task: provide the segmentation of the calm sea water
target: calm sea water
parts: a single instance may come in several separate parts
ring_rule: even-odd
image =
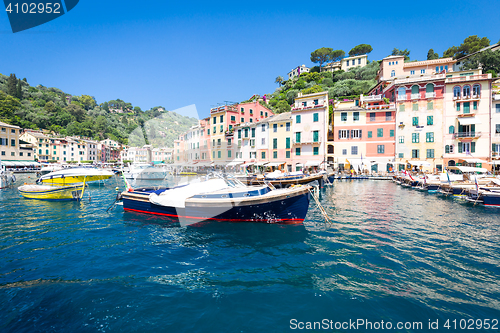
[[[330,321],[334,332],[370,332],[370,326],[335,330],[335,323],[363,320],[373,323],[391,322],[393,332],[452,332],[459,328],[474,319],[474,331],[500,332],[500,323],[493,329],[479,329],[477,325],[500,320],[500,211],[402,188],[388,181],[336,182],[334,187],[323,191],[321,201],[335,223],[326,229],[319,212],[312,203],[304,226],[287,226],[244,223],[210,223],[200,227],[181,228],[164,219],[124,212],[120,205],[106,212],[116,196],[115,185],[123,188],[119,179],[112,178],[105,187],[92,186],[82,202],[45,202],[20,198],[16,189],[0,190],[0,332],[277,332],[298,331],[309,322]],[[394,329],[398,322],[422,323],[422,328]],[[428,330],[428,324],[438,320],[439,330]],[[18,185],[28,179],[18,175]],[[325,331],[321,327],[316,326],[314,331]],[[449,328],[442,327],[449,320]]]

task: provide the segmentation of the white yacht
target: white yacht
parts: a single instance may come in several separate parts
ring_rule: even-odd
[[[126,179],[141,180],[162,180],[166,178],[171,172],[164,166],[160,166],[156,167],[148,163],[138,163],[129,165],[129,170],[123,173]]]

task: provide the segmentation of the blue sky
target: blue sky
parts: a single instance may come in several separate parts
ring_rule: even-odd
[[[82,0],[73,10],[55,20],[35,28],[15,34],[11,32],[6,12],[0,14],[0,36],[3,47],[0,53],[0,73],[7,75],[14,73],[21,78],[26,77],[31,85],[42,84],[49,87],[56,87],[75,95],[87,94],[95,97],[99,103],[109,100],[119,98],[145,110],[160,105],[172,110],[195,103],[200,117],[209,116],[209,108],[225,101],[238,102],[249,98],[254,94],[272,93],[277,86],[274,81],[278,75],[285,77],[292,68],[302,64],[311,66],[310,53],[321,46],[347,51],[361,43],[371,44],[374,50],[369,55],[369,60],[378,60],[388,55],[394,47],[410,50],[411,59],[425,60],[429,47],[440,54],[450,46],[459,44],[470,35],[486,36],[495,44],[500,38],[500,21],[497,17],[497,1],[420,1],[416,2],[336,1],[295,2],[291,1],[146,1]]]

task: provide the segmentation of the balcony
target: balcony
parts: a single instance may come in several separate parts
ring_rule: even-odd
[[[367,102],[380,101],[382,100],[382,96],[380,93],[379,95],[363,96],[363,102]]]
[[[292,111],[303,110],[319,108],[321,108],[325,106],[324,104],[316,104],[318,105],[307,106],[303,107],[305,106],[301,106],[294,108],[292,108]]]
[[[407,97],[406,99],[406,95],[398,95],[397,98],[398,101],[406,101]]]
[[[454,133],[453,136],[454,139],[473,138],[477,138],[481,136],[481,132],[457,132],[459,133]]]
[[[425,96],[427,99],[430,98],[435,98],[436,96],[435,92],[426,92]]]
[[[493,94],[492,97],[493,100],[496,101],[500,101],[500,93],[496,93],[498,94]]]
[[[414,100],[420,99],[420,93],[416,93],[418,94],[411,94],[411,99]]]
[[[481,96],[480,94],[474,94],[470,95],[470,94],[468,95],[462,95],[454,96],[453,99],[455,101],[469,101],[480,100]]]
[[[447,78],[445,82],[448,83],[452,83],[465,82],[470,81],[483,80],[491,78],[491,74],[489,72],[488,74],[474,75],[464,76]]]
[[[395,103],[389,103],[391,104],[376,105],[372,105],[366,106],[366,109],[369,110],[377,110],[390,109],[394,109],[396,108]]]

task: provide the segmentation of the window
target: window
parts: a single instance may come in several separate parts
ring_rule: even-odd
[[[319,113],[313,113],[313,122],[318,122],[319,120]]]
[[[341,115],[341,121],[347,121],[347,112],[342,112]]]
[[[500,124],[496,124],[495,134],[500,134]]]
[[[378,128],[377,131],[377,137],[383,137],[383,128]]]
[[[251,137],[254,138],[255,138],[255,136],[256,128],[251,128]]]
[[[265,116],[264,115],[263,111],[260,111],[260,112],[261,117]]]
[[[319,104],[319,100],[317,99],[313,101],[314,106],[315,105],[318,105]]]
[[[278,125],[277,124],[273,124],[273,132],[275,132],[276,134],[278,127]]]
[[[213,134],[217,133],[216,132],[216,128],[214,125],[213,130]]]
[[[253,115],[253,109],[250,109],[249,111],[250,115]]]
[[[354,139],[354,138],[359,139],[362,137],[362,130],[350,130],[350,137]]]
[[[286,158],[290,158],[290,154],[291,155],[289,150],[287,150],[286,153]]]
[[[287,137],[286,140],[286,149],[289,149],[290,147],[290,137]]]
[[[449,129],[449,134],[454,134],[454,126],[450,126]]]
[[[265,145],[265,138],[261,138],[261,145]]]
[[[375,121],[376,118],[375,117],[376,114],[374,113],[370,113],[370,121]]]
[[[228,158],[231,158],[232,157],[231,152],[233,151],[229,150],[228,151]]]
[[[420,71],[421,74],[425,74],[425,69],[421,69],[421,73]]]
[[[15,139],[11,139],[11,146],[16,146],[16,142]]]
[[[244,118],[242,117],[241,116],[240,122],[243,123],[245,122]]]
[[[345,139],[349,138],[349,130],[339,130],[339,139]]]
[[[359,112],[353,112],[353,121],[359,121]]]
[[[419,150],[417,149],[413,149],[412,152],[412,158],[419,158]]]
[[[385,152],[385,146],[383,145],[378,145],[377,148],[377,153],[382,154]]]
[[[400,143],[404,143],[404,136],[399,136],[398,139],[399,144]]]
[[[268,112],[265,112],[265,117],[268,117]]]
[[[244,113],[244,108],[243,107],[240,109],[241,113]]]
[[[221,152],[219,149],[218,154],[218,158],[221,158]]]
[[[313,147],[313,155],[319,155],[319,147]]]
[[[413,103],[412,106],[412,110],[414,111],[418,111],[418,103]]]
[[[301,123],[301,115],[296,115],[296,123]]]
[[[427,125],[433,125],[433,116],[427,116]]]
[[[434,149],[428,149],[426,150],[427,156],[427,158],[434,158]]]
[[[406,111],[405,110],[405,106],[406,105],[402,104],[399,106],[399,111],[402,112]]]
[[[450,153],[450,145],[446,145],[445,148],[445,152],[446,154]]]
[[[426,142],[434,142],[434,132],[427,132],[426,135]]]
[[[419,143],[419,133],[412,133],[412,143]]]
[[[347,155],[347,149],[342,149],[342,155]]]
[[[277,138],[273,138],[273,149],[277,149],[278,147],[277,148],[278,144],[278,140]]]
[[[247,138],[248,138],[248,128],[245,128],[244,131],[244,137]]]
[[[391,77],[395,77],[395,70],[392,70],[391,73]]]
[[[238,130],[238,139],[241,139],[241,130]]]
[[[349,60],[346,61],[346,66],[349,66]]]
[[[469,114],[470,112],[470,102],[464,102],[463,105],[463,113],[465,114]]]
[[[460,105],[460,103],[456,103],[456,111],[460,112],[459,111],[461,110]]]
[[[417,126],[419,125],[419,121],[418,117],[413,117],[412,120],[412,126]]]
[[[392,112],[386,112],[386,121],[391,121],[392,119]]]
[[[392,128],[390,131],[390,137],[394,137],[394,131]]]
[[[224,117],[222,114],[220,117],[220,123],[223,123],[223,119]]]
[[[475,84],[473,87],[473,95],[478,96],[480,95],[481,90],[481,86],[479,84]]]
[[[295,150],[295,154],[296,156],[300,156],[301,154],[301,149],[300,148],[296,148]]]
[[[236,121],[236,117],[235,116],[231,116],[231,118],[230,118],[232,122],[235,122]]]
[[[262,132],[265,132],[265,124],[262,124],[261,126]]]
[[[358,153],[358,146],[351,146],[351,155],[357,155]]]
[[[361,64],[361,58],[358,59],[358,64]]]
[[[287,132],[290,131],[290,127],[291,129],[290,124],[288,121],[286,124],[286,130]]]
[[[415,75],[415,71],[413,70],[411,70],[410,73],[410,75]]]
[[[467,85],[463,87],[463,94],[464,98],[466,96],[470,96],[470,86]]]
[[[296,133],[296,138],[295,142],[298,143],[302,142],[301,141],[301,132],[296,132],[295,135]]]
[[[431,101],[429,102],[427,102],[427,110],[433,110],[433,102]]]
[[[220,131],[222,134],[223,130],[224,132],[223,125],[220,125]]]
[[[313,142],[319,142],[319,131],[313,131]]]
[[[473,103],[473,110],[477,110],[478,103],[479,102],[475,101]]]
[[[253,118],[250,118],[249,121],[251,123],[253,123]]]
[[[454,97],[456,98],[460,97],[461,89],[459,86],[455,86],[453,90]]]
[[[367,134],[368,132],[368,138],[372,138],[372,131],[368,131]]]
[[[277,159],[278,155],[278,152],[277,151],[273,151],[273,158],[276,159]]]
[[[302,106],[305,107],[307,106],[307,102],[302,102]]]
[[[213,117],[213,124],[216,124],[217,117]]]
[[[404,153],[399,153],[398,156],[401,160],[402,159],[404,158]]]

